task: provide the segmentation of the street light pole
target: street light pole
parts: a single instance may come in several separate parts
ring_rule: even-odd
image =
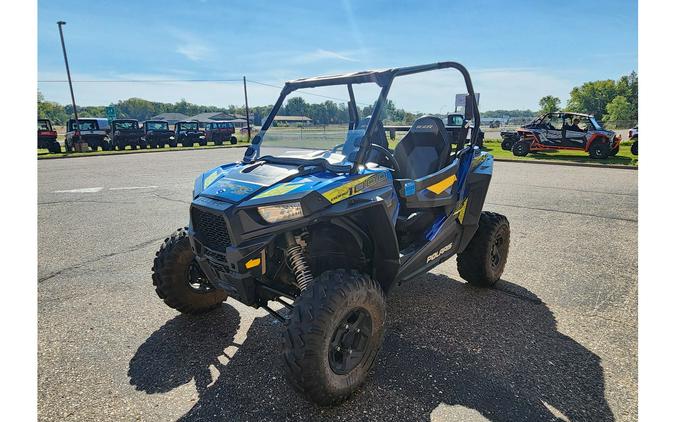
[[[250,144],[251,136],[251,131],[250,124],[249,111],[247,93],[246,77],[244,75],[243,80],[244,87],[245,101],[246,118],[247,124],[247,133],[248,141]]]
[[[77,130],[78,132],[80,128],[76,104],[74,94],[69,66],[65,45],[62,28],[62,25],[66,25],[66,21],[58,21],[57,24],[59,29],[60,37],[64,58],[65,64],[68,80],[71,97]],[[81,140],[81,136],[77,138],[77,143],[80,144]]]

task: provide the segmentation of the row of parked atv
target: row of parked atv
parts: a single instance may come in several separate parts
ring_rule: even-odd
[[[210,122],[205,124],[204,131],[199,126],[199,121],[183,121],[177,122],[172,131],[167,121],[152,120],[146,121],[140,124],[138,120],[130,119],[117,119],[110,122],[104,118],[81,118],[78,122],[71,118],[67,123],[67,129],[65,143],[66,152],[73,152],[76,143],[85,143],[94,151],[100,149],[104,151],[116,150],[147,148],[158,148],[183,146],[206,145],[209,141],[217,145],[222,145],[226,142],[236,145],[235,128],[232,122]],[[47,149],[52,153],[61,153],[61,146],[57,140],[57,132],[53,129],[50,119],[38,119],[38,148]]]
[[[501,145],[502,149],[511,151],[516,156],[525,156],[532,152],[539,152],[563,150],[584,151],[593,159],[605,159],[618,153],[621,141],[621,136],[613,131],[605,129],[592,115],[566,112],[555,112],[545,114],[516,130],[506,130],[501,132],[502,141]],[[628,133],[632,142],[631,151],[634,155],[638,155],[637,146],[638,133],[637,126]]]

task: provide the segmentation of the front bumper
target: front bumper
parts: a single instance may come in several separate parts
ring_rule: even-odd
[[[223,202],[211,200],[207,198],[200,198],[191,206],[191,217],[188,232],[191,244],[196,260],[209,281],[216,287],[222,289],[230,296],[247,305],[258,305],[257,301],[258,295],[256,289],[259,279],[265,274],[266,268],[267,250],[274,237],[269,235],[247,241],[238,245],[228,244],[229,240],[214,242],[212,231],[197,219],[195,211],[209,214],[209,218],[222,219],[223,228],[226,232],[230,230],[229,223],[226,218],[226,211],[231,205]]]
[[[619,148],[621,141],[621,137],[619,136],[615,136],[613,140],[611,145],[611,149],[615,149]]]

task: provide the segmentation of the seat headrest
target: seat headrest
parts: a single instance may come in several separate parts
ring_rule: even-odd
[[[409,132],[412,133],[432,133],[436,135],[445,133],[445,126],[443,122],[440,118],[432,116],[422,116],[414,121]]]

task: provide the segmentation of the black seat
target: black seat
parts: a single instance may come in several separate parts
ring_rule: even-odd
[[[417,179],[436,172],[446,166],[452,148],[450,140],[443,121],[439,118],[431,116],[423,116],[414,121],[408,133],[403,137],[394,150],[394,156],[400,167],[400,171],[396,178]]]

